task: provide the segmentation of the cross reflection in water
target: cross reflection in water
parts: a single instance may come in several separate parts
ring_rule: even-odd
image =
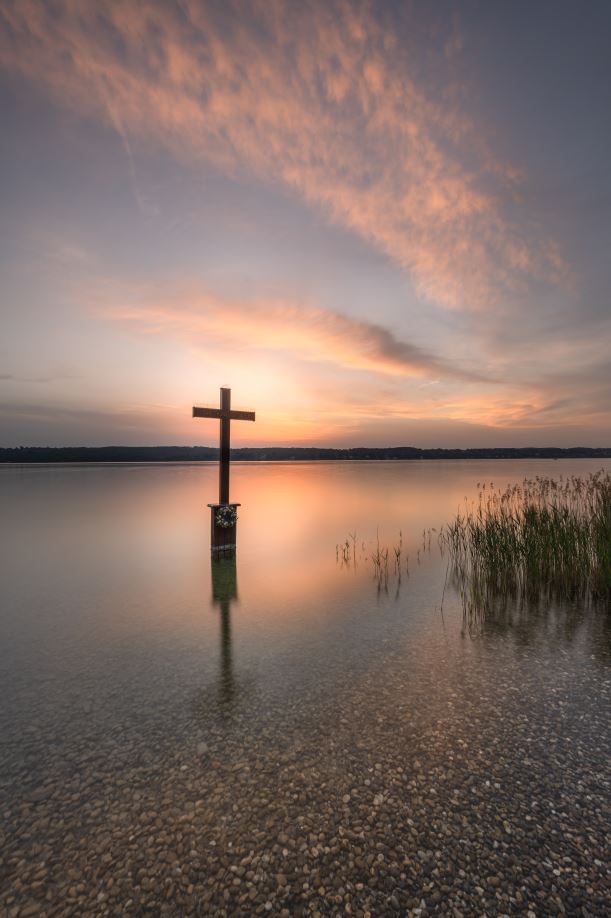
[[[235,551],[219,557],[211,556],[212,605],[220,608],[220,665],[219,688],[219,704],[224,708],[231,707],[236,691],[236,683],[233,670],[231,635],[231,603],[238,600],[237,587],[237,579],[236,558]]]

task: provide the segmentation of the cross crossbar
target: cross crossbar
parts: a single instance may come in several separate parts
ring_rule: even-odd
[[[255,412],[235,410],[231,410],[231,390],[227,388],[220,388],[220,408],[202,407],[193,406],[192,416],[196,418],[211,418],[220,420],[220,452],[219,475],[219,504],[229,504],[230,439],[230,420],[239,420],[255,421]]]
[[[193,418],[208,418],[221,419],[242,420],[255,421],[255,412],[236,410],[225,411],[225,410],[208,407],[193,407],[192,412]]]

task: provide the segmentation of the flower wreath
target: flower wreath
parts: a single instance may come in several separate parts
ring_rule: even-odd
[[[226,529],[232,528],[236,524],[238,517],[236,506],[222,506],[217,510],[215,520],[217,526]]]

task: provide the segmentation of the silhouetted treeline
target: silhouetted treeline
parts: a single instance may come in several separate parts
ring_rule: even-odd
[[[309,447],[247,447],[231,449],[232,460],[255,461],[375,460],[466,459],[511,459],[534,458],[556,459],[569,458],[611,458],[611,448],[597,448],[577,447],[564,449],[560,448],[507,448],[423,449],[412,447],[371,448],[367,447],[344,449]],[[109,446],[105,447],[34,447],[0,448],[0,462],[34,463],[107,462],[171,462],[216,460],[219,456],[219,448],[174,446],[136,447]]]

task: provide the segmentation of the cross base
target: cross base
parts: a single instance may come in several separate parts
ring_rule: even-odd
[[[233,526],[227,527],[220,526],[217,522],[217,513],[220,508],[233,508],[235,511],[242,504],[233,503],[209,503],[208,506],[211,510],[211,552],[215,554],[235,551],[237,539],[237,520]]]

